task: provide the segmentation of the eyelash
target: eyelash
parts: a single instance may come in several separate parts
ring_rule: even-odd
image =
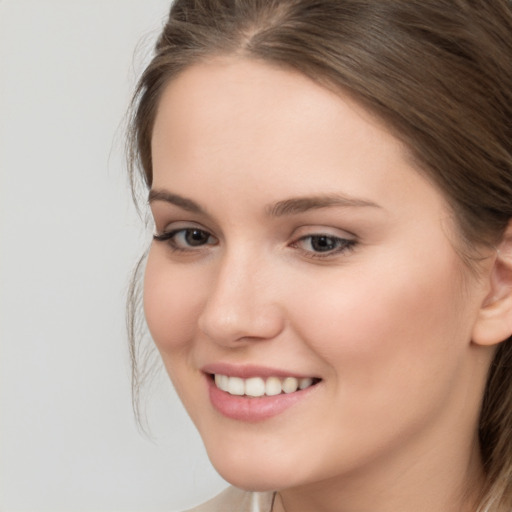
[[[176,236],[181,233],[186,236],[187,233],[194,232],[200,233],[205,235],[216,240],[211,234],[204,230],[197,228],[179,228],[171,231],[153,235],[153,240],[161,242],[167,242],[171,250],[174,252],[190,253],[199,250],[193,248],[194,246],[188,246],[192,248],[187,248],[181,247],[176,243]],[[203,243],[202,245],[196,246],[200,248],[203,247]]]
[[[303,236],[290,244],[290,247],[296,248],[305,254],[310,258],[314,258],[318,259],[327,258],[353,250],[357,244],[356,240],[339,237],[325,233],[317,233]],[[195,246],[188,245],[187,248],[179,246],[176,242],[176,236],[182,234],[186,237],[187,233],[196,232],[205,236],[209,239],[218,240],[205,230],[197,228],[181,228],[158,234],[153,235],[154,240],[160,242],[166,242],[173,252],[186,253],[196,252],[206,245],[216,245],[217,241],[212,244],[205,243]],[[314,239],[318,242],[322,239],[326,242],[330,242],[334,247],[325,251],[321,251],[307,250],[298,246],[309,239],[311,245]]]

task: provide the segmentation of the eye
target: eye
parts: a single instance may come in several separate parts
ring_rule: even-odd
[[[354,247],[356,243],[356,240],[347,239],[328,234],[315,234],[302,237],[292,244],[293,247],[296,247],[316,257],[328,256],[341,253]]]
[[[167,242],[173,250],[180,251],[192,251],[196,248],[208,245],[215,245],[219,242],[215,237],[205,230],[193,227],[195,228],[182,228],[169,231],[161,234],[157,234],[153,236],[154,240],[162,242]]]

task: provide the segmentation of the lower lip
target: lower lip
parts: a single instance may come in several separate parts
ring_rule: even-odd
[[[213,381],[212,377],[207,374],[207,378],[210,400],[214,408],[223,415],[231,419],[248,422],[256,422],[266,420],[278,415],[307,397],[310,393],[318,385],[314,385],[302,390],[287,394],[283,393],[278,395],[272,396],[253,397],[232,395],[218,388]]]

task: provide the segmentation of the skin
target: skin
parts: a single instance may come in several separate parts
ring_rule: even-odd
[[[484,258],[479,273],[469,271],[459,256],[455,223],[443,195],[419,173],[404,147],[382,124],[346,95],[333,93],[297,73],[254,61],[226,57],[190,67],[168,85],[160,101],[152,142],[154,172],[153,193],[172,193],[195,202],[201,212],[155,197],[151,204],[157,235],[177,229],[199,229],[206,233],[200,246],[188,246],[182,231],[169,242],[153,241],[147,264],[144,298],[147,323],[173,383],[203,439],[213,464],[225,479],[244,489],[280,491],[274,511],[468,511],[483,480],[477,437],[478,411],[493,350],[492,343],[475,343],[475,333],[489,332],[482,325],[482,312],[495,292],[490,276],[496,259]],[[272,367],[323,379],[304,399],[274,418],[254,423],[224,418],[210,403],[202,367],[215,362]],[[274,216],[268,214],[274,204],[293,198],[335,195],[357,200],[357,204],[332,205]],[[311,235],[325,234],[343,250],[319,253]]]

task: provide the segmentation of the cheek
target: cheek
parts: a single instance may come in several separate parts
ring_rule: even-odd
[[[342,270],[338,278],[311,283],[311,292],[306,300],[301,303],[296,298],[296,312],[307,311],[308,315],[295,315],[302,336],[319,356],[330,365],[335,378],[359,391],[382,394],[387,386],[389,391],[396,387],[422,386],[442,369],[447,369],[446,377],[450,379],[448,367],[454,372],[470,335],[471,317],[463,312],[465,302],[458,274],[458,259],[446,256],[428,267],[419,262],[379,259],[375,265],[365,266],[364,272]],[[297,290],[293,296],[301,297]]]
[[[324,363],[329,410],[334,421],[322,426],[319,435],[340,446],[340,458],[334,459],[328,450],[320,453],[319,462],[330,458],[337,464],[349,463],[351,456],[363,458],[374,450],[387,450],[391,447],[398,447],[405,439],[445,412],[456,407],[458,393],[465,377],[464,361],[469,334],[464,325],[470,325],[471,314],[465,316],[460,283],[456,278],[459,262],[449,258],[432,267],[437,271],[425,272],[421,265],[405,267],[406,262],[395,259],[392,264],[379,259],[375,266],[365,265],[364,272],[341,270],[338,276],[308,282],[310,292],[307,298],[301,297],[297,288],[287,297],[294,302],[294,328],[300,337]],[[352,450],[351,446],[359,446],[357,453]]]
[[[146,321],[153,339],[161,354],[183,350],[193,338],[195,333],[202,299],[201,282],[197,274],[190,276],[190,269],[170,264],[162,254],[152,248],[148,258],[144,280],[144,310]]]

